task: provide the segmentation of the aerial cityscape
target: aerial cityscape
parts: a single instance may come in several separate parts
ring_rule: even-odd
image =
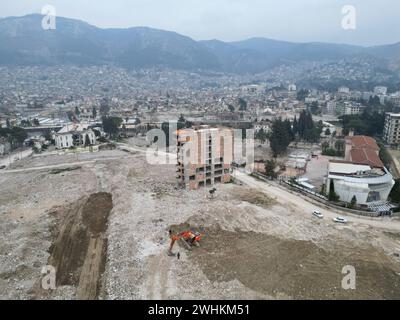
[[[205,19],[206,1],[200,27],[180,28],[181,24],[162,25],[168,18],[153,26],[149,9],[143,4],[143,18],[121,14],[120,24],[96,14],[105,8],[104,1],[97,11],[74,15],[74,5],[64,0],[25,5],[23,10],[8,0],[1,4],[0,29],[0,300],[315,300],[400,300],[400,32],[387,31],[391,36],[363,30],[367,24],[357,6],[336,5],[336,24],[326,41],[305,23],[303,34],[292,26],[286,38],[276,40],[282,34],[262,33],[250,22],[255,10],[249,8],[249,25],[244,26],[247,15],[243,13],[243,30],[254,30],[253,36],[237,35],[221,22]],[[182,15],[194,2],[182,6]],[[375,12],[378,21],[386,13]],[[216,15],[223,11],[217,4]],[[168,0],[171,6],[181,2]]]

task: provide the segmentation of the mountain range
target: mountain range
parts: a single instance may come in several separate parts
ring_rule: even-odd
[[[360,58],[372,59],[385,68],[398,69],[400,64],[400,42],[395,44],[370,47],[324,43],[298,43],[259,38],[255,38],[233,42],[225,42],[218,40],[197,41],[174,32],[142,27],[101,29],[79,20],[57,17],[56,30],[43,30],[42,25],[43,15],[32,14],[20,17],[8,17],[0,20],[0,65],[78,65],[82,66],[95,65],[111,65],[129,68],[148,68],[155,67],[188,70],[207,70],[234,73],[260,73],[278,65],[303,62],[337,61],[341,59]]]

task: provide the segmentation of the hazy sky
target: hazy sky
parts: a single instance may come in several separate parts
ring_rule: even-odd
[[[145,26],[174,31],[191,37],[197,40],[212,39],[217,39],[229,41],[240,40],[251,37],[266,37],[274,39],[303,42],[314,41],[375,45],[400,42],[400,0],[394,0],[44,0],[0,0],[0,17],[16,16],[32,13],[40,13],[42,6],[49,4],[55,7],[58,15],[80,19],[100,27],[120,27]],[[343,5],[352,5],[356,8],[357,18],[356,30],[345,30],[341,28],[342,12]]]

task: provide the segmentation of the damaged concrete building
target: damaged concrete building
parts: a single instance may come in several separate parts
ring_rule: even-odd
[[[177,130],[177,177],[180,185],[190,190],[194,190],[204,186],[212,186],[218,182],[226,183],[231,181],[231,165],[233,160],[234,150],[233,146],[234,140],[234,131],[229,128],[211,128],[207,126],[199,126],[192,129]]]

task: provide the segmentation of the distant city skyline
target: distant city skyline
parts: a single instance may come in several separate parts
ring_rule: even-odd
[[[67,0],[39,0],[35,1],[17,0],[2,0],[0,7],[1,17],[20,16],[33,13],[41,13],[41,8],[46,5],[54,6],[59,16],[82,20],[101,28],[124,28],[138,26],[143,26],[172,31],[188,36],[196,40],[218,39],[225,41],[236,41],[255,37],[259,37],[296,42],[321,42],[342,43],[369,46],[387,44],[400,42],[400,2],[393,0],[280,0],[205,0],[201,1],[193,0],[119,0],[108,1],[82,0],[74,2]],[[342,8],[346,5],[353,5],[356,10],[356,30],[343,30],[341,23],[343,17]]]

